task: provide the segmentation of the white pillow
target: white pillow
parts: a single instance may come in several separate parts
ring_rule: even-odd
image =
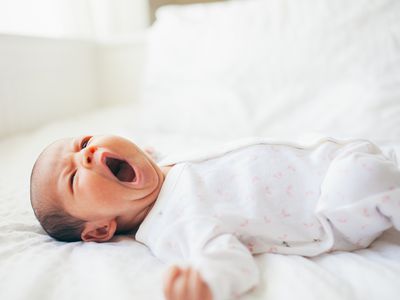
[[[143,99],[154,108],[163,105],[176,112],[175,122],[169,123],[161,117],[157,121],[166,130],[180,130],[176,124],[195,134],[224,134],[238,127],[242,128],[241,134],[265,135],[283,137],[295,137],[306,132],[314,132],[341,137],[355,136],[376,139],[400,139],[400,1],[338,0],[334,1],[326,0],[236,0],[217,3],[162,7],[157,13],[157,20],[150,31],[148,49],[147,73]],[[213,93],[231,95],[231,99],[224,98],[222,103]],[[202,127],[198,124],[202,119],[215,126]],[[209,115],[210,101],[213,105],[214,113]],[[226,110],[229,105],[242,109]],[[234,119],[240,119],[240,126],[234,123]]]
[[[232,73],[238,74],[237,67],[243,67],[243,63],[247,62],[254,50],[246,42],[254,43],[263,31],[256,32],[250,35],[254,28],[260,27],[252,22],[248,24],[248,20],[258,20],[263,22],[264,1],[256,0],[246,0],[244,1],[231,1],[206,4],[200,4],[180,6],[165,6],[159,9],[156,14],[157,19],[151,31],[149,42],[148,83],[165,84],[181,84],[187,82],[211,82],[218,80],[230,79]]]

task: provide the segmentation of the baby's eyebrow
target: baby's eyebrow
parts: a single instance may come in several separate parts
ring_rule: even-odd
[[[71,142],[69,144],[69,149],[66,149],[66,157],[64,158],[66,166],[63,170],[62,175],[68,190],[73,196],[74,192],[71,182],[72,177],[73,179],[74,173],[74,163],[72,153],[76,152],[77,139],[73,138],[71,138]]]
[[[58,174],[59,181],[59,183],[60,181],[62,186],[66,186],[66,189],[72,193],[73,194],[72,190],[71,192],[70,180],[71,176],[69,175],[72,173],[73,169],[73,167],[71,163],[69,163],[67,158],[63,158],[63,161],[61,165],[61,169],[59,175]]]
[[[80,139],[76,138],[71,138],[70,147],[70,148],[72,152],[76,151],[77,147],[77,141]]]

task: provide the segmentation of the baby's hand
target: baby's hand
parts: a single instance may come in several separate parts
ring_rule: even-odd
[[[167,300],[212,300],[211,292],[207,284],[203,280],[200,275],[197,271],[189,267],[188,269],[183,269],[177,266],[173,266],[168,270],[167,275],[164,282],[164,293]]]

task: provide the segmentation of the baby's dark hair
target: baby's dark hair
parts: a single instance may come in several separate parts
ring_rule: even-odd
[[[44,213],[37,213],[37,210],[34,209],[36,216],[44,230],[52,237],[60,241],[70,242],[81,241],[81,233],[84,227],[85,221],[74,217],[70,215],[61,209],[53,209],[48,211]]]
[[[50,236],[57,240],[68,242],[81,241],[81,234],[84,228],[85,221],[72,216],[65,211],[58,203],[60,201],[53,201],[56,199],[48,199],[49,196],[38,193],[36,184],[37,168],[41,158],[42,153],[34,164],[30,179],[30,198],[32,207],[35,215],[42,227]]]

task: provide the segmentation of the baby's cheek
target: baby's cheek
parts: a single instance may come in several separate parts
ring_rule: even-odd
[[[111,182],[107,179],[103,177],[96,174],[85,174],[82,179],[83,188],[85,192],[85,198],[88,200],[86,201],[106,207],[112,205],[119,197],[120,192],[119,187]]]

